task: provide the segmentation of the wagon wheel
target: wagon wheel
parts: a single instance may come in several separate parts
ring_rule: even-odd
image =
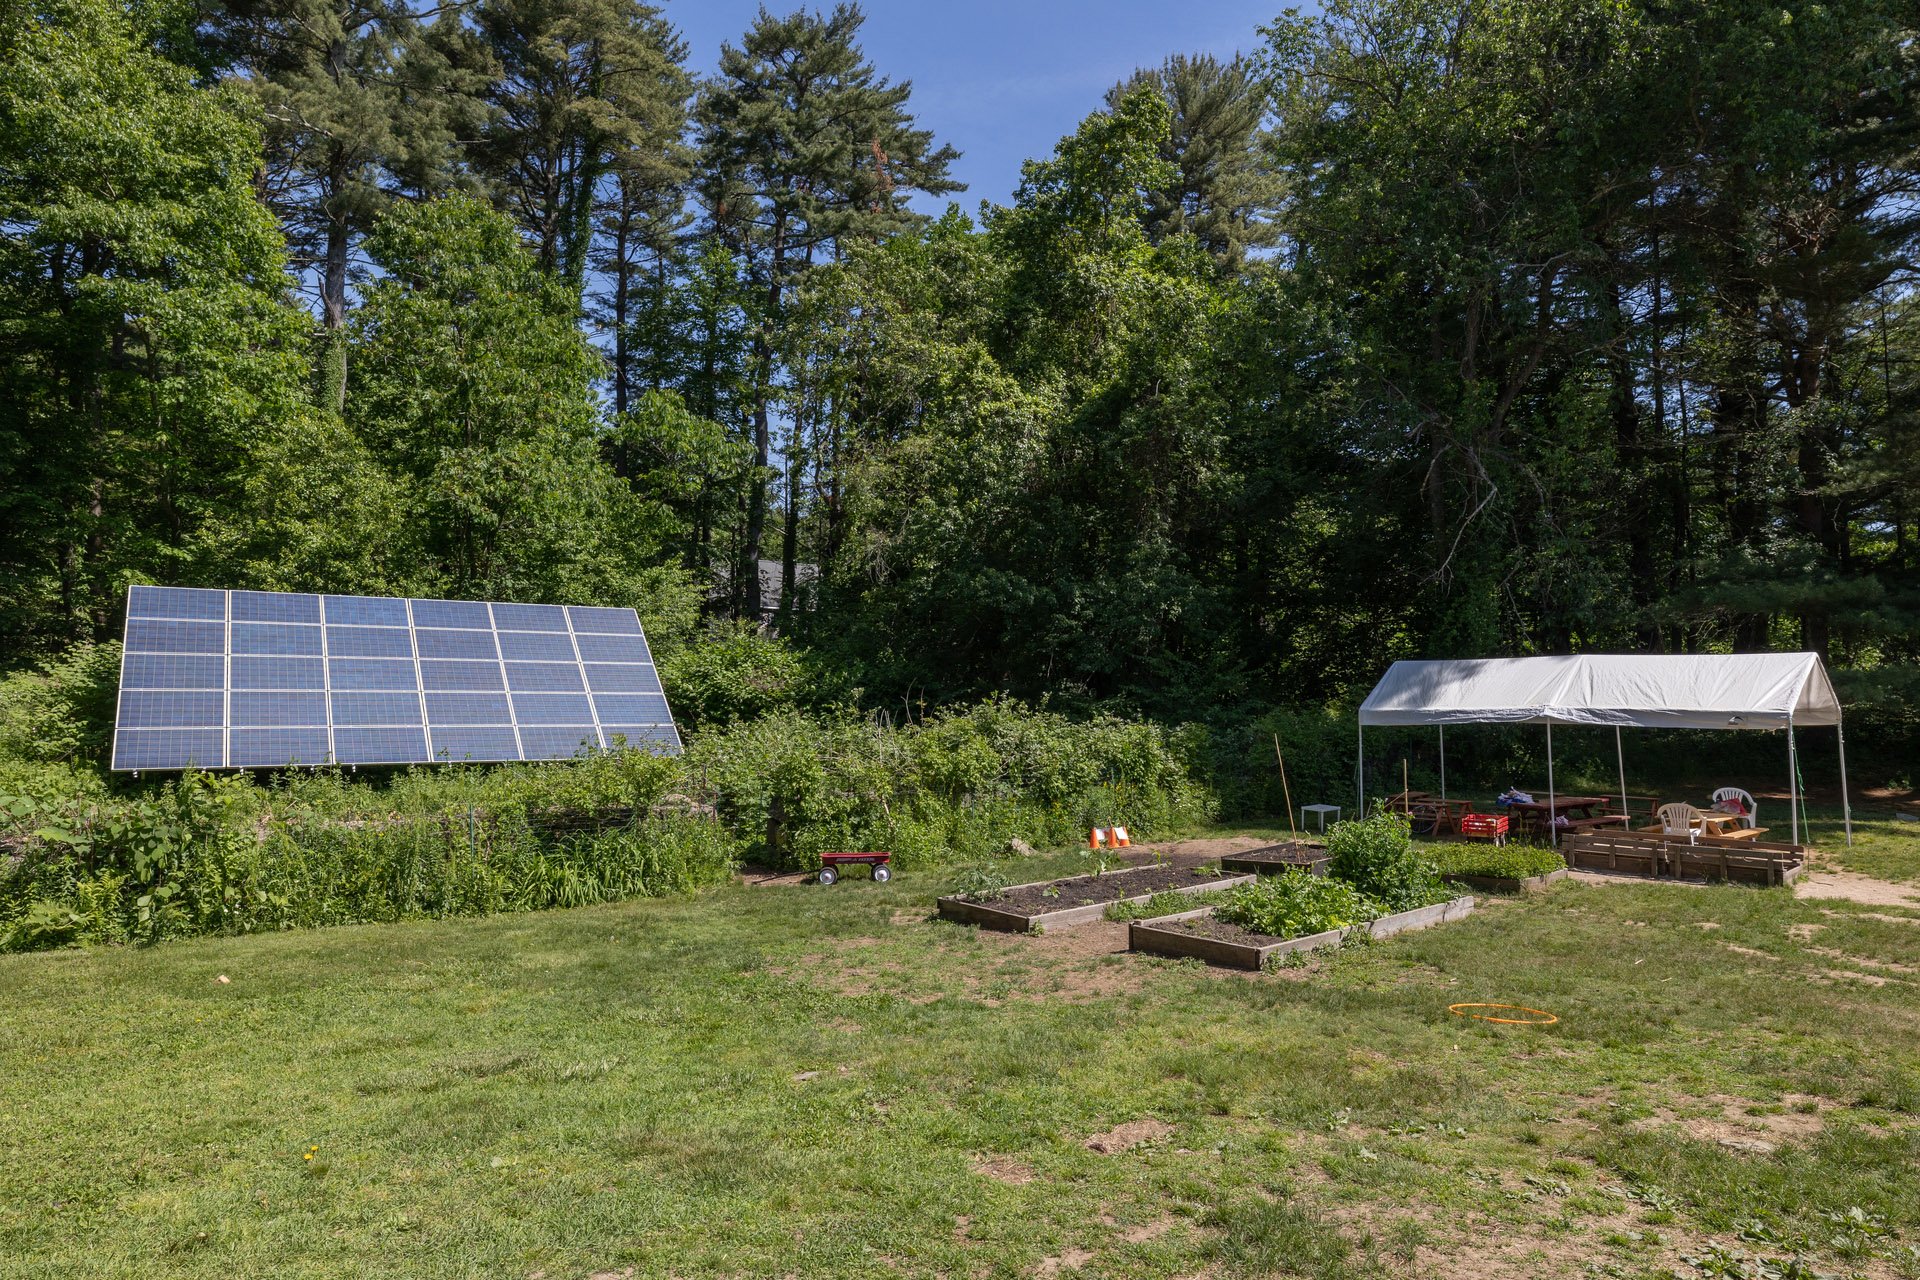
[[[831,885],[836,882],[838,878],[837,872],[832,866],[823,866],[818,873],[818,882],[822,885]]]
[[[889,881],[891,877],[891,872],[889,867],[885,865],[874,865],[872,873],[872,877],[874,881],[883,883]]]

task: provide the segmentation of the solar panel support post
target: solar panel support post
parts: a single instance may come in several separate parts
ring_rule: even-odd
[[[1447,799],[1446,769],[1445,736],[1444,723],[1438,726],[1439,746],[1439,771],[1440,793],[1444,811]]]

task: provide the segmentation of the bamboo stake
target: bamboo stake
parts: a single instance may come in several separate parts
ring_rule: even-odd
[[[1276,732],[1273,737],[1277,760],[1283,785],[1283,794],[1287,807],[1290,836],[1297,841],[1298,833],[1294,823],[1294,810],[1291,802],[1290,791],[1284,766],[1284,759]]]

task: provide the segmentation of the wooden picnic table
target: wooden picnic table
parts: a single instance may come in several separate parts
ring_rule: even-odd
[[[1611,802],[1609,797],[1572,795],[1555,797],[1552,801],[1517,802],[1506,806],[1508,811],[1520,819],[1524,833],[1532,835],[1551,827],[1555,817],[1565,815],[1569,817],[1568,830],[1583,829],[1602,824],[1597,821],[1596,810],[1604,811]],[[1576,822],[1583,824],[1578,829],[1572,825]]]
[[[1462,799],[1444,799],[1430,792],[1408,791],[1387,797],[1387,804],[1391,810],[1405,814],[1422,834],[1438,834],[1442,831],[1457,832],[1460,819],[1472,811],[1472,802]]]

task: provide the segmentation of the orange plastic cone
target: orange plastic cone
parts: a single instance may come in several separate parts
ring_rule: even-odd
[[[1095,827],[1090,829],[1088,844],[1088,849],[1096,849],[1101,847],[1105,844],[1107,836],[1106,829]]]
[[[1112,830],[1111,835],[1114,847],[1119,848],[1130,847],[1130,840],[1126,828],[1116,825]]]

